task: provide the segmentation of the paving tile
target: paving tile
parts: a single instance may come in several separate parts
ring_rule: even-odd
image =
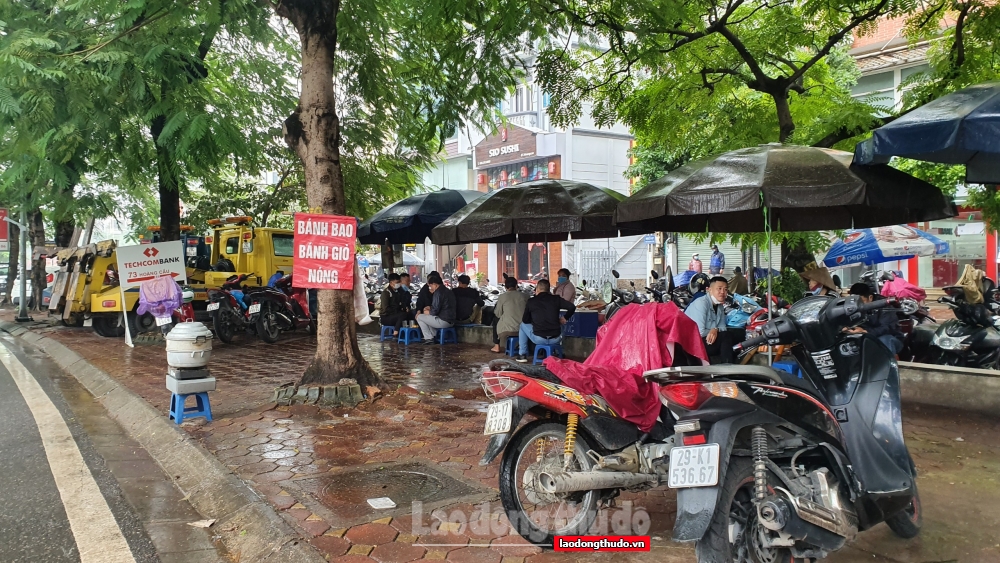
[[[325,535],[312,538],[308,541],[323,553],[326,557],[337,557],[346,554],[348,550],[351,546],[350,542],[343,538]]]
[[[364,525],[356,526],[348,530],[345,537],[353,543],[357,544],[374,545],[378,545],[392,542],[398,534],[398,531],[389,525],[369,523]]]
[[[422,558],[426,552],[425,548],[398,542],[394,542],[377,546],[369,556],[381,563],[404,563],[417,560]]]
[[[320,536],[328,530],[330,529],[330,525],[321,520],[315,521],[308,521],[299,522],[299,526],[311,536]]]
[[[446,560],[456,563],[500,563],[502,557],[501,554],[488,548],[476,547],[466,547],[449,552]]]

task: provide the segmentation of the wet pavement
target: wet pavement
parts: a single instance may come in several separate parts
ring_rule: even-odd
[[[512,533],[497,499],[498,461],[484,467],[477,465],[487,443],[482,431],[486,401],[475,379],[494,354],[468,345],[405,346],[364,335],[359,339],[364,356],[399,392],[352,409],[321,409],[311,406],[278,407],[267,402],[274,386],[297,378],[310,359],[315,340],[291,334],[272,347],[259,342],[241,346],[216,344],[211,363],[212,374],[220,379],[219,390],[211,395],[216,421],[190,420],[182,427],[257,491],[313,545],[334,561],[409,561],[421,559],[518,563],[552,561],[694,561],[691,547],[669,542],[675,510],[675,494],[666,488],[623,496],[604,524],[606,530],[622,515],[653,537],[653,551],[646,554],[560,554],[540,551]],[[1000,422],[978,415],[904,404],[904,431],[917,466],[924,511],[924,532],[916,540],[898,540],[883,524],[863,533],[829,562],[1000,562],[1000,542],[994,533],[1000,523]],[[165,355],[161,346],[141,346],[131,351],[119,340],[102,339],[86,329],[40,329],[75,350],[166,413],[170,394],[164,389]],[[379,510],[356,506],[381,491],[392,497],[431,495],[432,502]],[[399,463],[412,463],[407,479],[385,478]],[[362,488],[358,471],[375,476]]]

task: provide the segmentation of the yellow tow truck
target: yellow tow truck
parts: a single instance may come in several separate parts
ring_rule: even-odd
[[[193,229],[184,225],[182,240],[186,250],[188,285],[194,292],[194,305],[196,316],[205,315],[208,289],[220,287],[230,275],[249,274],[245,285],[260,286],[277,271],[291,272],[294,236],[290,229],[254,228],[250,217],[240,216],[209,221],[213,235],[204,237],[193,234]],[[58,315],[67,326],[83,326],[88,318],[95,330],[100,336],[119,337],[124,335],[126,318],[134,335],[156,329],[155,319],[149,314],[139,316],[135,313],[139,297],[138,287],[125,291],[125,308],[130,313],[123,317],[114,240],[108,240],[82,247],[63,249],[56,254],[61,271],[56,272],[49,309],[50,315]]]

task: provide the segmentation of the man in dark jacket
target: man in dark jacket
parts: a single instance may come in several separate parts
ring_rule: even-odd
[[[904,336],[899,328],[898,319],[895,309],[889,308],[870,312],[866,321],[857,328],[849,330],[852,332],[865,332],[876,338],[891,351],[893,355],[898,354],[904,345],[903,340]],[[864,283],[855,283],[849,290],[850,295],[859,295],[864,303],[871,303],[876,297],[870,286]],[[880,300],[883,296],[877,296]]]
[[[542,279],[537,282],[535,294],[526,304],[519,333],[519,354],[514,358],[516,362],[524,363],[528,362],[528,340],[538,345],[548,345],[559,344],[562,339],[562,326],[574,313],[576,308],[574,304],[550,292],[550,281]],[[566,310],[565,317],[559,317],[562,309]]]
[[[418,313],[422,312],[425,308],[431,305],[432,299],[428,281],[427,283],[419,290],[415,307],[415,311]],[[433,277],[440,278],[440,274],[436,271],[432,271],[428,276],[429,281]]]
[[[422,332],[425,344],[433,344],[439,328],[451,328],[455,324],[456,316],[456,301],[453,292],[444,285],[440,276],[428,277],[427,285],[432,295],[432,302],[430,306],[425,307],[423,311],[416,315],[416,320]]]
[[[456,308],[457,324],[480,324],[482,317],[482,307],[486,304],[478,290],[470,287],[471,280],[469,276],[464,274],[457,277],[458,287],[452,290],[455,296],[456,302]]]
[[[407,316],[407,312],[401,309],[398,297],[398,292],[400,285],[400,276],[395,273],[390,273],[388,277],[388,284],[382,292],[379,301],[379,317],[381,326],[394,326],[394,336],[398,336],[399,331]]]

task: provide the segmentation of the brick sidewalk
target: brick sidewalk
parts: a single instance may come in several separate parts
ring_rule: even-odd
[[[454,504],[416,519],[406,514],[342,526],[334,505],[353,498],[347,490],[318,491],[307,483],[360,467],[377,468],[394,462],[421,461],[442,472],[497,493],[498,461],[484,468],[477,465],[488,441],[482,434],[486,401],[476,380],[486,362],[494,356],[484,349],[465,345],[432,346],[380,343],[376,337],[360,335],[362,354],[399,392],[353,409],[324,409],[308,406],[280,407],[267,403],[274,386],[297,378],[313,354],[315,339],[291,334],[274,346],[252,341],[247,345],[216,345],[210,366],[220,385],[212,397],[215,422],[189,421],[181,426],[264,497],[304,538],[334,561],[391,563],[422,559],[508,563],[559,561],[694,561],[691,547],[669,542],[675,511],[675,494],[667,488],[619,497],[619,504],[648,514],[654,550],[644,554],[561,554],[541,551],[511,533],[498,502]],[[999,423],[975,415],[907,406],[905,417],[908,442],[921,474],[920,484],[925,508],[925,538],[907,542],[894,538],[884,525],[865,533],[829,561],[1000,561],[1000,551],[991,533],[1000,522],[1000,494],[989,471],[1000,468]],[[170,393],[164,389],[165,355],[162,345],[127,348],[121,339],[100,338],[88,329],[34,328],[63,343],[134,391],[166,415]],[[969,509],[968,500],[978,498],[976,510]],[[454,514],[465,514],[469,521],[455,521]],[[989,480],[989,489],[978,486]]]

